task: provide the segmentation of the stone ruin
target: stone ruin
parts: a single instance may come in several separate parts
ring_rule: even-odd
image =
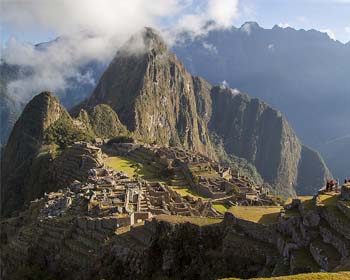
[[[82,183],[76,180],[69,187],[45,195],[44,199],[45,203],[39,215],[40,219],[43,220],[74,214],[80,216],[87,216],[92,218],[113,217],[118,225],[118,227],[131,225],[153,216],[163,214],[189,216],[200,216],[215,217],[222,216],[212,206],[210,202],[204,202],[200,199],[196,200],[190,197],[183,197],[169,187],[158,182],[149,182],[142,180],[137,180],[129,178],[125,173],[116,171],[105,167],[91,169],[86,183]]]
[[[174,172],[174,180],[171,180],[170,184],[176,186],[190,186],[194,191],[203,196],[213,199],[223,199],[229,197],[234,197],[234,204],[253,205],[270,205],[273,203],[269,196],[269,190],[263,186],[258,186],[251,181],[248,177],[240,175],[239,170],[234,170],[227,166],[223,166],[207,157],[206,156],[176,147],[160,147],[156,145],[143,145],[131,143],[124,143],[123,145],[128,148],[122,153],[131,159],[137,162],[155,167],[158,170],[165,170]],[[196,166],[211,170],[214,176],[197,175],[190,171],[193,166]],[[183,183],[179,182],[178,178],[182,178]],[[116,149],[121,149],[120,143]]]

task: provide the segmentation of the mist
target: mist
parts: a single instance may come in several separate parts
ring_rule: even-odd
[[[31,43],[23,42],[14,37],[10,38],[2,48],[1,63],[18,65],[30,70],[30,75],[23,75],[7,84],[7,92],[15,100],[22,103],[28,102],[32,97],[42,91],[50,91],[60,95],[64,95],[77,84],[94,86],[97,82],[89,70],[82,70],[83,66],[92,61],[102,64],[108,64],[121,46],[131,35],[138,33],[146,26],[156,28],[161,32],[168,44],[173,44],[176,40],[177,35],[184,31],[190,32],[194,36],[205,34],[209,29],[204,27],[209,20],[217,22],[210,28],[227,28],[238,13],[238,0],[217,0],[199,1],[195,11],[190,8],[194,1],[190,0],[133,0],[129,1],[99,0],[53,0],[49,1],[39,0],[31,0],[29,1],[6,1],[2,4],[1,25],[14,33],[22,32],[29,34],[35,32],[49,32],[57,35],[57,39],[45,44],[35,46]],[[142,45],[139,46],[138,51],[142,50]]]

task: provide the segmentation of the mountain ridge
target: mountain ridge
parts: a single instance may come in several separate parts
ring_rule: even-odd
[[[210,157],[216,157],[211,137],[212,132],[223,136],[223,131],[217,131],[221,123],[226,121],[227,125],[221,130],[227,130],[231,123],[236,120],[239,130],[235,129],[228,133],[226,138],[238,137],[240,130],[244,132],[246,141],[235,141],[239,145],[234,149],[223,140],[226,153],[241,157],[256,165],[263,178],[269,183],[278,186],[286,196],[295,195],[296,182],[303,183],[303,178],[298,179],[299,163],[301,159],[302,145],[292,129],[281,113],[258,99],[252,99],[239,91],[231,89],[225,91],[242,99],[237,104],[237,108],[233,109],[226,106],[231,103],[227,100],[222,100],[225,94],[217,94],[218,87],[213,87],[203,79],[191,76],[174,54],[164,47],[164,41],[159,38],[159,34],[151,29],[146,29],[144,40],[154,36],[151,42],[159,42],[161,46],[154,48],[148,48],[149,43],[145,42],[146,48],[146,53],[127,55],[121,53],[117,54],[101,79],[93,94],[80,105],[75,108],[75,112],[81,108],[88,108],[99,103],[109,104],[114,110],[129,130],[150,141],[168,145],[180,144],[185,148],[189,148],[205,154]],[[254,132],[260,124],[258,122],[259,110],[265,113],[266,120],[262,122],[259,132]],[[133,49],[129,40],[123,48],[127,49]],[[323,177],[331,176],[326,166],[323,171],[327,174]],[[223,101],[219,107],[212,103],[219,98],[218,104]],[[243,112],[247,112],[246,121],[242,121]],[[276,157],[275,161],[268,162],[272,154]],[[268,124],[275,119],[277,126]],[[280,133],[273,132],[279,125]],[[174,95],[174,91],[181,96],[179,101],[178,96]],[[259,137],[262,142],[258,143],[255,139]],[[129,87],[129,91],[125,88],[125,84]],[[311,192],[315,191],[314,184]],[[250,118],[250,124],[246,123]],[[271,150],[266,149],[268,145]],[[251,141],[251,145],[246,145]]]

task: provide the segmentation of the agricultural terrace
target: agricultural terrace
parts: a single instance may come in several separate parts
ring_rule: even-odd
[[[233,214],[237,218],[257,223],[266,224],[274,224],[278,222],[278,218],[281,211],[281,207],[279,206],[234,206],[230,208],[227,211]]]
[[[106,166],[113,168],[115,170],[124,172],[130,177],[138,176],[149,181],[158,180],[156,181],[161,181],[161,180],[158,176],[156,170],[150,166],[145,165],[132,160],[126,157],[116,156],[112,156],[114,157],[109,157],[105,159],[105,162]]]
[[[223,219],[218,218],[198,217],[185,216],[171,215],[159,215],[154,218],[158,220],[159,221],[163,221],[175,224],[191,223],[200,226],[204,226],[221,223]]]

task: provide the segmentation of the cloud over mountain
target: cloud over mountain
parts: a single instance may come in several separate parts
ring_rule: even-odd
[[[59,39],[39,47],[11,38],[3,49],[2,59],[10,64],[16,64],[29,68],[31,75],[27,75],[8,84],[8,91],[15,99],[27,102],[35,94],[40,91],[47,90],[63,93],[74,85],[74,81],[78,81],[82,84],[92,84],[96,82],[89,71],[82,72],[81,67],[93,60],[102,63],[108,63],[122,43],[126,41],[128,37],[146,26],[162,29],[166,28],[172,35],[164,35],[170,42],[181,30],[192,31],[196,34],[207,31],[202,28],[209,19],[217,22],[213,28],[221,28],[230,25],[237,14],[238,0],[211,0],[198,2],[197,9],[193,10],[193,0],[154,0],[150,1],[142,0],[119,1],[109,0],[78,0],[72,1],[64,0],[60,1],[56,0],[47,1],[37,0],[29,1],[5,1],[2,5],[2,12],[1,25],[14,34],[21,32],[29,33],[34,32],[48,32],[60,35]],[[171,27],[166,23],[171,19]]]

